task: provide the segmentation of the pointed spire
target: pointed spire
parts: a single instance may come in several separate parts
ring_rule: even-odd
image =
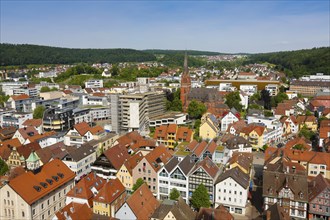
[[[184,64],[184,70],[183,74],[188,74],[188,70],[189,72],[188,67],[188,60],[187,51],[185,51]]]

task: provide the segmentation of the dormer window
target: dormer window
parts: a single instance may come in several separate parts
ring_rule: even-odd
[[[48,186],[47,183],[43,182],[40,182],[40,185],[45,188],[49,187]]]
[[[33,186],[34,189],[38,192],[42,191],[41,190],[41,187],[37,186]]]
[[[50,179],[46,179],[46,183],[47,181],[51,186],[53,183],[54,182]]]
[[[64,174],[62,173],[57,173],[57,175],[61,178],[65,177],[64,176]]]

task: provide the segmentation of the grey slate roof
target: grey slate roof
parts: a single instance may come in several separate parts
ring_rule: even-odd
[[[252,147],[248,140],[247,140],[243,137],[239,136],[235,136],[235,137],[229,139],[225,142],[225,146],[229,149],[237,149],[239,148],[238,145],[244,144],[244,148],[248,148]]]
[[[240,168],[236,167],[235,168],[228,170],[220,175],[218,181],[217,179],[217,183],[221,182],[230,177],[233,179],[240,185],[245,189],[249,186],[249,182],[250,180],[249,175],[243,172]]]
[[[194,160],[191,157],[191,155],[188,155],[180,162],[179,166],[181,170],[182,170],[185,175],[189,175],[188,174],[193,168],[195,164]]]
[[[169,173],[175,168],[178,163],[179,165],[179,159],[178,161],[177,157],[172,157],[170,161],[168,161],[168,163],[164,166],[168,173]]]
[[[73,161],[77,162],[91,154],[95,152],[95,151],[92,146],[88,145],[82,145],[81,147],[69,146],[68,146],[65,148],[67,152],[68,153],[66,157],[70,156],[71,157]]]

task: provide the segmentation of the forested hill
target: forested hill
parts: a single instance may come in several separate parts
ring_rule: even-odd
[[[249,56],[248,63],[259,63],[266,62],[278,65],[277,66],[277,69],[285,72],[289,77],[293,77],[297,78],[304,75],[312,75],[318,73],[330,74],[330,47],[322,47],[320,48],[306,49],[302,50],[292,51],[276,52],[270,53],[256,54]]]
[[[14,44],[0,44],[0,66],[18,65],[37,64],[59,64],[88,63],[102,63],[109,62],[107,63],[128,62],[136,62],[155,61],[156,57],[152,54],[147,52],[130,49],[74,49],[54,47],[33,45],[25,44],[18,45]]]
[[[187,54],[193,56],[204,55],[209,56],[222,55],[225,53],[214,52],[206,51],[188,50],[170,50],[152,49],[146,49],[148,50],[143,50],[143,51],[151,53],[157,55],[168,55],[181,54],[185,54],[183,53],[187,52]]]

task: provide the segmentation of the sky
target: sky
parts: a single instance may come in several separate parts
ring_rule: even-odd
[[[0,0],[0,43],[31,44],[75,48],[115,48],[201,50],[234,53],[242,52],[253,53],[303,49],[325,46],[330,46],[330,0],[315,0],[311,1],[303,0],[260,0],[250,1],[246,0],[206,1],[163,1],[159,0],[153,1],[112,1],[86,0],[76,1],[60,0],[56,1],[48,0],[29,1],[5,0]]]

